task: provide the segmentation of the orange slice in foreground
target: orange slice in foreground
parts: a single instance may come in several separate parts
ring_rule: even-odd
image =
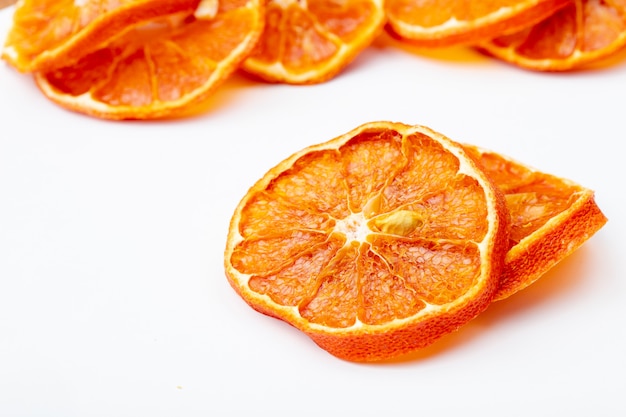
[[[524,68],[542,71],[563,71],[575,69],[611,56],[626,46],[626,3],[622,0],[615,1],[587,0],[573,0],[565,7],[541,22],[518,32],[505,36],[500,36],[479,46],[480,50],[499,59]]]
[[[262,313],[284,320],[307,334],[321,347],[337,357],[353,361],[373,361],[386,359],[424,347],[472,319],[488,306],[498,286],[508,237],[508,215],[502,195],[460,145],[425,127],[386,122],[375,122],[363,125],[328,142],[306,148],[275,166],[249,190],[237,207],[231,221],[225,253],[225,270],[230,284],[251,307]]]
[[[13,15],[13,24],[7,36],[1,57],[21,72],[27,72],[43,70],[72,62],[114,37],[135,26],[158,17],[178,12],[192,13],[200,0],[130,0],[108,1],[85,0],[81,1],[69,0],[23,0],[18,2]]]
[[[505,195],[511,218],[511,229],[509,239],[509,250],[506,256],[504,269],[495,301],[504,299],[533,283],[554,266],[577,249],[603,226],[608,221],[595,202],[593,191],[571,181],[538,171],[502,155],[469,145],[464,145],[467,151],[476,157],[485,172]]]
[[[433,47],[442,47],[456,45],[466,45],[488,40],[504,33],[509,33],[528,26],[550,15],[566,4],[570,0],[485,0],[477,1],[455,0],[443,2],[436,0],[387,0],[385,7],[389,23],[387,29],[392,34],[409,41],[416,46]]]
[[[219,3],[202,1],[195,13],[185,14],[179,13],[152,21],[133,28],[101,48],[83,57],[76,63],[66,67],[36,73],[36,82],[46,96],[61,106],[79,112],[107,119],[147,119],[169,116],[181,113],[204,99],[229,77],[250,52],[262,32],[264,20],[263,0],[220,0]]]
[[[267,14],[265,31],[252,54],[244,63],[243,67],[247,72],[267,81],[295,84],[307,84],[324,82],[332,78],[353,61],[362,50],[369,46],[382,29],[386,20],[382,0],[347,0],[339,2],[332,0],[309,0],[305,2],[293,0],[269,0],[267,4]]]

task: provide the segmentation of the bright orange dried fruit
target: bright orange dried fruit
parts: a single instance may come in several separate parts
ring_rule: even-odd
[[[5,58],[20,68],[35,71],[35,79],[42,92],[51,100],[67,109],[106,119],[151,119],[181,114],[206,98],[236,70],[252,50],[263,30],[265,9],[263,0],[216,0],[165,2],[163,8],[158,0],[108,1],[86,0],[66,7],[47,0],[28,0],[17,8],[15,22],[5,50]],[[66,36],[45,36],[63,31],[64,25],[74,29]],[[45,15],[53,11],[60,15],[45,25]],[[88,12],[106,7],[112,9],[101,15]],[[39,43],[26,40],[40,33],[44,35]],[[38,25],[30,26],[31,14],[39,18]],[[115,30],[107,26],[109,19]]]
[[[503,61],[528,69],[540,71],[565,71],[580,68],[604,60],[626,47],[626,2],[622,0],[609,1],[593,0],[572,0],[563,8],[541,21],[514,33],[499,36],[478,46],[480,50]]]
[[[509,217],[503,196],[472,158],[468,157],[460,145],[426,127],[387,122],[367,123],[333,140],[297,152],[267,172],[247,193],[236,208],[231,221],[225,253],[225,267],[228,280],[240,296],[259,312],[284,320],[307,334],[321,347],[337,357],[354,361],[373,361],[387,359],[428,345],[472,319],[488,306],[497,290],[507,247]]]
[[[13,16],[13,23],[6,40],[1,57],[22,72],[30,72],[44,70],[70,63],[92,51],[111,39],[130,29],[157,18],[181,12],[192,13],[200,0],[85,0],[81,1],[69,0],[23,0],[17,3]]]
[[[505,195],[511,218],[511,227],[508,251],[498,291],[494,300],[502,300],[532,284],[549,270],[577,249],[605,225],[607,219],[596,203],[593,191],[570,180],[539,171],[503,155],[470,145],[464,145],[467,151],[477,159],[485,172]]]
[[[479,1],[451,0],[444,2],[436,0],[386,0],[385,8],[389,23],[388,28],[389,32],[418,46],[431,47],[443,47],[455,45],[470,45],[521,29],[546,18],[565,5],[570,0],[483,0]]]
[[[356,58],[360,52],[370,45],[377,35],[382,31],[386,18],[382,0],[347,0],[339,2],[332,0],[309,0],[305,2],[289,0],[269,0],[267,4],[266,28],[255,49],[243,65],[243,69],[257,77],[272,82],[280,82],[294,84],[308,84],[324,82],[334,77]]]

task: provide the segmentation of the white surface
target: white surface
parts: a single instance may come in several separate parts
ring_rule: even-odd
[[[160,122],[107,122],[64,111],[39,94],[31,79],[0,63],[0,416],[90,417],[95,416],[230,416],[246,411],[263,416],[315,415],[334,410],[352,416],[413,414],[507,416],[623,416],[626,367],[626,270],[622,140],[626,137],[623,105],[626,94],[626,59],[606,69],[572,74],[537,74],[510,67],[465,49],[427,53],[400,48],[388,42],[377,42],[340,76],[324,85],[304,87],[259,84],[237,75],[221,88],[198,117]],[[581,248],[531,288],[495,305],[466,327],[406,361],[390,364],[365,365],[339,361],[290,326],[252,311],[230,288],[223,273],[222,258],[228,223],[233,209],[249,187],[268,169],[297,149],[333,138],[367,121],[385,119],[426,125],[454,139],[487,147],[596,190],[597,202],[610,220],[607,225]],[[0,12],[0,38],[9,30],[10,9]]]

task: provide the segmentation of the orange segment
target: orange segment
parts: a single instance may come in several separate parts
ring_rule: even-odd
[[[385,19],[382,0],[348,0],[340,2],[332,0],[310,0],[306,1],[284,0],[269,0],[267,6],[267,15],[265,31],[253,53],[244,63],[243,68],[248,72],[266,81],[299,84],[319,83],[330,79],[342,70],[364,49],[369,45],[382,29]]]
[[[49,69],[53,66],[65,65],[92,51],[108,40],[141,23],[166,15],[178,12],[192,13],[200,0],[85,0],[81,1],[69,0],[22,0],[17,4],[13,17],[13,24],[5,42],[2,58],[22,72],[28,72]]]
[[[426,127],[374,121],[330,141],[304,149],[275,166],[249,190],[236,208],[231,221],[225,253],[225,269],[229,282],[240,296],[257,311],[284,320],[307,334],[321,347],[337,357],[354,361],[375,361],[389,358],[426,346],[470,320],[487,307],[497,289],[508,238],[508,214],[503,196],[459,145]]]
[[[562,71],[574,69],[610,56],[626,46],[626,2],[622,0],[603,1],[599,0],[573,0],[565,7],[541,22],[512,34],[497,37],[479,46],[482,51],[502,60],[524,68],[542,71]]]
[[[98,117],[113,119],[144,119],[162,117],[179,113],[205,98],[236,69],[252,48],[260,35],[264,21],[262,0],[220,0],[214,16],[205,17],[192,14],[178,14],[155,20],[129,30],[101,48],[83,57],[76,64],[36,74],[36,81],[46,96],[63,107]]]
[[[511,227],[509,245],[499,289],[494,299],[499,300],[506,298],[536,281],[551,268],[577,249],[603,226],[608,221],[595,202],[593,191],[571,181],[538,171],[504,156],[469,145],[464,145],[468,151],[478,159],[485,172],[505,194],[508,208],[511,216]]]
[[[537,22],[564,6],[570,0],[484,0],[480,1],[450,0],[443,2],[435,0],[387,0],[385,6],[389,24],[387,28],[390,33],[419,46],[430,47],[442,47],[463,44],[472,44],[493,38],[504,33],[509,33]]]

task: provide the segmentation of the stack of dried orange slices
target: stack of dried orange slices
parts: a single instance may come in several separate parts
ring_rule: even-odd
[[[484,53],[520,67],[540,71],[563,71],[577,69],[613,56],[626,46],[626,3],[622,0],[615,1],[587,0],[480,0],[476,1],[454,0],[446,2],[414,0],[386,0],[385,8],[389,23],[387,27],[389,33],[403,41],[422,47],[444,47],[458,45],[475,46]]]
[[[112,119],[148,119],[180,114],[208,96],[238,68],[267,81],[303,84],[323,82],[337,75],[382,31],[386,18],[381,0],[347,0],[340,3],[326,0],[310,0],[306,2],[290,0],[128,0],[109,2],[94,0],[23,0],[16,5],[12,26],[2,52],[2,58],[21,72],[33,72],[38,85],[46,96],[63,107],[98,117]]]
[[[20,0],[15,9],[13,23],[2,52],[2,58],[21,72],[33,72],[38,85],[46,96],[63,107],[98,117],[112,119],[149,119],[181,114],[208,96],[239,68],[264,81],[294,84],[324,83],[337,75],[371,44],[384,27],[400,40],[426,47],[472,45],[485,53],[521,67],[543,71],[564,71],[578,68],[614,55],[626,46],[626,6],[622,1],[603,2],[599,0],[453,0],[445,2],[414,0],[189,0],[126,0],[111,2],[95,0]]]
[[[281,319],[307,334],[319,346],[339,358],[352,361],[383,361],[424,347],[448,333],[456,330],[486,309],[492,301],[505,298],[527,286],[586,241],[607,222],[594,200],[592,191],[570,181],[542,173],[506,157],[468,145],[461,145],[426,127],[387,122],[370,122],[330,141],[301,150],[268,171],[244,196],[232,216],[225,252],[225,272],[232,287],[254,310]]]
[[[264,0],[128,0],[109,2],[90,0],[78,2],[71,0],[23,0],[17,4],[11,29],[6,41],[2,57],[20,71],[33,72],[38,85],[46,96],[62,106],[80,112],[108,119],[143,119],[161,117],[181,112],[206,97],[235,70],[256,44],[264,25]]]

